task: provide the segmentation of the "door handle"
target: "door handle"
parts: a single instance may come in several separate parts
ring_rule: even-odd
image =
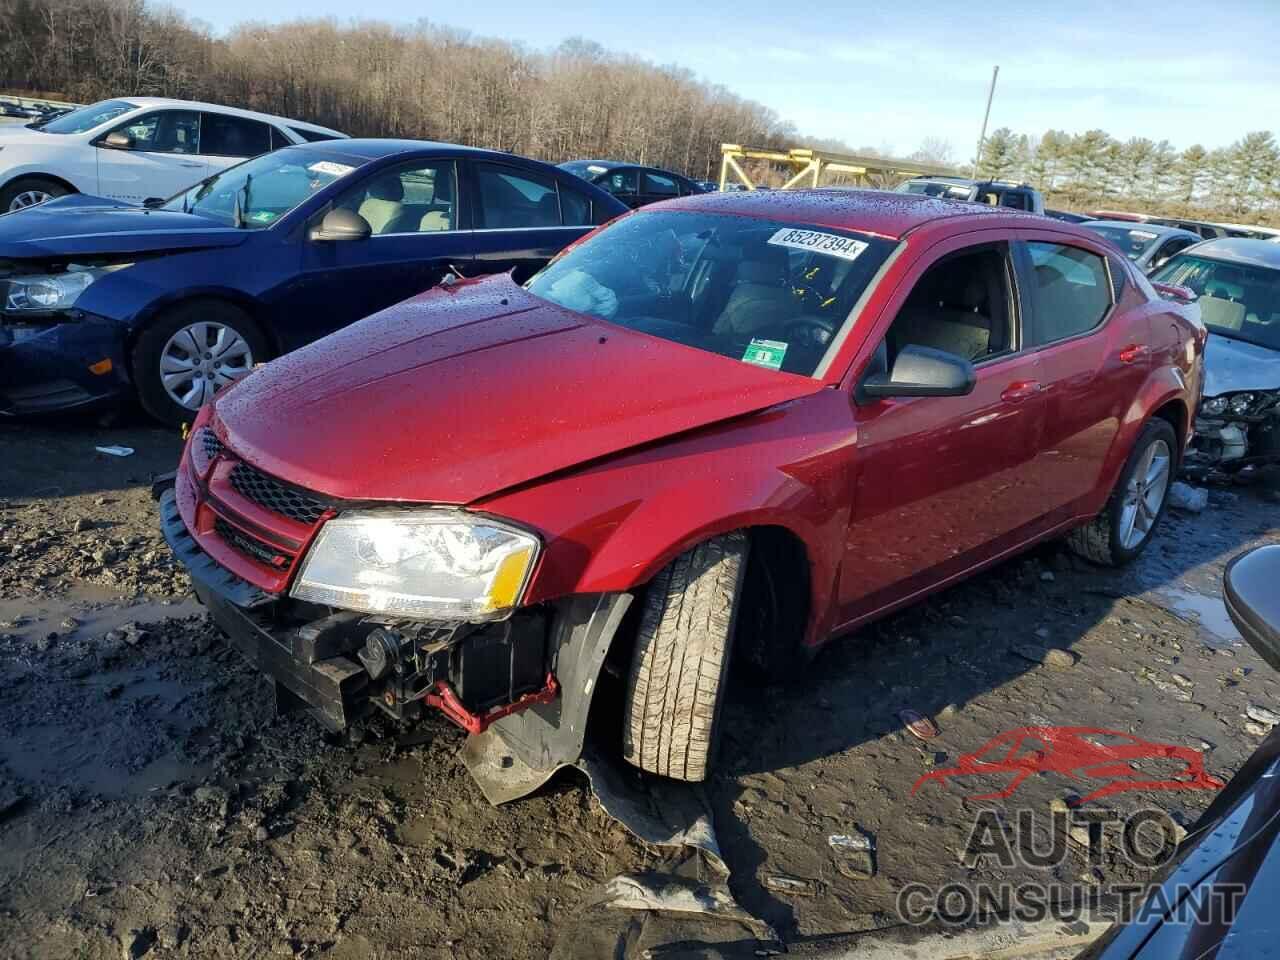
[[[1001,399],[1007,402],[1020,402],[1031,398],[1038,394],[1043,388],[1039,381],[1030,380],[1014,382],[1004,389],[1001,395]]]
[[[1150,348],[1146,345],[1140,344],[1130,344],[1120,350],[1118,357],[1121,363],[1132,364],[1148,356],[1150,352]]]
[[[180,162],[180,166],[187,168],[200,168],[204,166],[204,164],[197,162]]]

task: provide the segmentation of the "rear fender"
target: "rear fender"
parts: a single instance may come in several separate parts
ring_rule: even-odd
[[[1176,402],[1182,407],[1182,421],[1186,428],[1177,438],[1178,448],[1175,452],[1180,463],[1190,437],[1191,421],[1186,401],[1188,386],[1181,371],[1174,367],[1166,366],[1153,369],[1123,417],[1104,464],[1101,483],[1088,510],[1093,514],[1100,512],[1105,506],[1133,447],[1146,423],[1163,407],[1170,402]]]

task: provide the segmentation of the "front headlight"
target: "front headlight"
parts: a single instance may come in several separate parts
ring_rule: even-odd
[[[4,303],[4,311],[12,313],[47,313],[67,310],[73,306],[86,289],[103,276],[132,264],[119,264],[100,268],[78,268],[73,266],[58,274],[18,276],[9,278]]]
[[[1205,399],[1201,408],[1203,413],[1207,415],[1214,416],[1220,415],[1226,412],[1228,403],[1227,398],[1222,396]]]
[[[1240,416],[1246,415],[1249,411],[1253,403],[1255,398],[1252,393],[1241,393],[1231,397],[1228,405],[1231,413]]]
[[[450,510],[390,511],[348,511],[324,524],[309,551],[291,593],[294,598],[358,611],[408,618],[476,621],[504,618],[519,603],[541,547],[536,536],[499,522]]]

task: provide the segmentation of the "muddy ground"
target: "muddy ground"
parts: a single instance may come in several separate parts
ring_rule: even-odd
[[[531,798],[493,810],[455,757],[462,735],[441,721],[411,744],[385,728],[360,745],[328,739],[306,715],[273,716],[268,691],[207,622],[157,532],[148,480],[174,466],[179,437],[139,423],[106,430],[74,421],[49,425],[0,424],[0,930],[1,957],[473,957],[753,955],[760,944],[740,926],[721,931],[638,913],[612,924],[587,911],[601,884],[620,874],[668,869],[670,854],[643,845],[603,812],[580,773],[567,770]],[[1095,725],[1203,750],[1208,771],[1227,779],[1259,741],[1247,708],[1280,709],[1276,676],[1238,639],[1217,598],[1223,562],[1249,545],[1280,538],[1280,507],[1266,490],[1214,490],[1203,514],[1169,513],[1158,540],[1137,565],[1119,574],[1087,566],[1054,545],[998,568],[826,650],[796,685],[738,688],[726,712],[721,771],[706,787],[735,899],[794,948],[838,943],[844,934],[896,924],[895,895],[908,883],[1036,882],[1089,889],[1144,874],[1113,853],[1092,867],[1078,853],[1046,869],[961,861],[977,810],[1032,810],[1046,827],[1050,804],[1100,786],[1050,773],[1031,778],[1008,800],[973,802],[964,798],[1004,784],[930,783],[911,795],[918,776],[953,764],[1003,730],[1030,725]],[[1189,824],[1209,802],[1212,790],[1119,793],[1095,804],[1121,812],[1154,806]],[[859,832],[875,838],[875,875],[867,879],[828,839]],[[897,713],[906,707],[935,718],[941,735],[925,743],[905,731]],[[1071,652],[1038,664],[1013,649],[1027,644]],[[134,447],[135,455],[120,460],[94,451],[107,443]]]

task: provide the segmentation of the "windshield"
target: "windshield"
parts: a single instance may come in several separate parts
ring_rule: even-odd
[[[1197,294],[1203,321],[1211,332],[1280,350],[1280,270],[1234,263],[1185,254],[1177,256],[1152,276],[1153,280],[1189,288]]]
[[[663,211],[628,216],[550,264],[527,284],[529,292],[564,307],[643,333],[745,362],[800,375],[813,376],[828,348],[850,321],[851,310],[895,245],[892,241],[847,231],[722,214]]]
[[[200,183],[166,202],[162,209],[192,213],[245,229],[261,229],[269,227],[316,192],[357,169],[362,160],[342,154],[329,154],[309,148],[285,148],[238,165]]]
[[[73,134],[85,132],[138,108],[135,104],[122,100],[107,100],[73,110],[33,129],[38,129],[42,132],[54,134]]]
[[[1083,224],[1090,230],[1113,243],[1131,260],[1135,261],[1159,239],[1159,235],[1149,230],[1116,226],[1103,226],[1092,224]]]

